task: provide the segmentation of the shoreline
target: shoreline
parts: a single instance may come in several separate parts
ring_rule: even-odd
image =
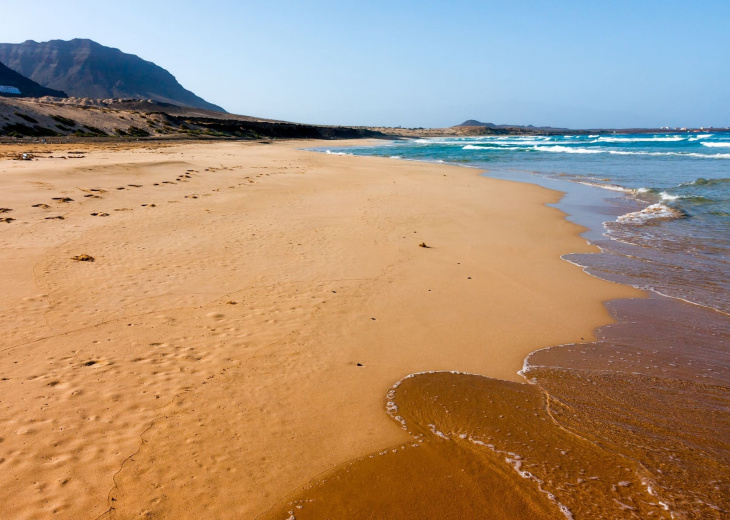
[[[14,385],[3,401],[15,432],[2,444],[15,475],[47,483],[32,492],[5,487],[13,515],[57,509],[60,517],[101,514],[111,505],[121,517],[145,510],[192,517],[202,509],[222,515],[257,515],[321,471],[406,439],[379,407],[391,383],[419,369],[471,371],[515,381],[526,354],[553,344],[592,339],[592,329],[611,320],[601,302],[640,292],[590,277],[560,258],[560,254],[592,251],[560,211],[545,206],[558,196],[543,189],[469,175],[461,168],[382,159],[333,157],[293,149],[302,141],[266,145],[243,143],[198,143],[114,152],[100,151],[76,160],[3,161],[3,206],[10,204],[15,221],[4,228],[7,271],[1,282],[14,296],[1,313],[16,318],[4,333],[9,346],[2,361],[4,385]],[[94,428],[69,420],[68,426],[89,440],[89,447],[64,434],[60,449],[39,449],[58,440],[59,416],[73,417],[74,411],[106,426]],[[30,398],[51,404],[40,427],[20,412]],[[39,462],[45,458],[98,463],[82,476],[76,462],[64,462],[38,474]],[[96,257],[89,265],[69,259],[83,253]],[[30,209],[31,203],[48,203],[50,210]],[[199,494],[210,485],[220,487],[213,495]],[[71,483],[53,484],[70,471]],[[75,200],[65,203],[51,201],[65,195]],[[16,346],[37,342],[22,353]],[[88,216],[93,212],[110,214],[105,218]],[[45,220],[60,213],[64,221]]]
[[[539,426],[522,417],[522,404],[509,411],[507,438],[495,428],[507,415],[492,416],[490,421],[480,422],[473,410],[456,421],[424,399],[414,407],[413,402],[401,412],[395,384],[384,407],[387,413],[405,427],[415,422],[415,430],[408,430],[429,454],[417,460],[440,459],[439,463],[420,468],[420,474],[436,475],[461,471],[450,460],[458,457],[458,438],[492,450],[491,457],[501,454],[519,475],[530,479],[568,519],[576,510],[595,518],[619,518],[628,510],[647,515],[716,518],[729,507],[717,483],[726,480],[727,449],[719,439],[730,432],[730,424],[716,413],[719,406],[726,406],[730,368],[721,345],[730,335],[724,311],[676,296],[666,295],[651,285],[645,298],[606,301],[615,323],[597,328],[595,341],[551,346],[528,354],[521,373],[548,404],[535,406],[536,414],[545,413],[546,424]],[[583,237],[601,250],[601,256],[566,254],[561,258],[581,268],[586,274],[627,286],[640,287],[607,275],[621,270],[591,271],[616,249],[606,245],[599,217],[621,217],[635,201],[590,195],[602,186],[587,188],[552,178],[520,179],[507,175],[506,179],[548,187],[567,186],[565,197],[556,206],[573,222],[589,226]],[[297,512],[297,519],[316,518],[344,509],[344,504],[333,508],[338,496],[357,493],[356,489],[336,482],[357,483],[360,488],[375,488],[380,482],[367,477],[374,472],[393,486],[415,477],[403,469],[404,463],[416,467],[419,463],[397,454],[395,448],[386,461],[352,460],[333,475],[291,495],[289,504],[310,510]],[[506,382],[462,373],[428,372],[409,376],[418,395],[432,395],[450,413],[465,401],[480,402],[487,411],[494,401],[509,403],[516,395]],[[420,513],[447,516],[458,510],[461,517],[482,517],[484,512],[511,517],[504,509],[491,510],[503,497],[465,496],[432,477],[427,509]],[[530,450],[531,437],[516,445],[509,437],[515,431],[544,431],[544,445],[573,444],[560,437],[563,429],[589,441],[567,475],[564,470],[565,460],[557,460],[554,453]],[[423,507],[422,498],[405,489],[397,503],[385,498],[374,505],[384,518],[404,502],[417,509]],[[572,488],[570,473],[580,484],[588,467],[600,480],[614,483],[597,494]],[[475,480],[496,487],[493,470],[472,469],[471,479],[461,483],[465,489]],[[630,460],[630,475],[611,474],[602,462],[596,466],[593,456],[603,460],[619,455],[612,464],[621,469]],[[483,504],[473,511],[463,504],[482,500]],[[550,517],[551,512],[512,515]],[[528,494],[512,497],[517,503],[529,499]],[[439,446],[438,437],[457,445]],[[471,386],[483,386],[482,393],[473,394]],[[470,455],[467,460],[483,457],[484,451]],[[363,517],[358,511],[347,511],[352,518]],[[281,508],[272,518],[285,517]],[[430,417],[426,433],[423,417]],[[622,486],[634,491],[617,493]]]

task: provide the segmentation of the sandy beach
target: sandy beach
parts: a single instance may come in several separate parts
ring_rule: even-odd
[[[302,151],[322,142],[290,141],[267,144],[235,142],[137,143],[112,147],[78,145],[0,146],[0,207],[10,222],[0,222],[0,481],[1,518],[257,518],[300,487],[344,463],[413,440],[386,412],[382,403],[390,387],[409,374],[425,371],[461,371],[524,384],[519,372],[528,353],[551,345],[592,341],[594,329],[611,321],[603,301],[644,296],[639,290],[597,279],[559,257],[567,253],[595,252],[560,211],[545,205],[559,200],[561,194],[535,186],[484,178],[475,169],[375,158],[341,156]],[[36,160],[11,160],[32,147]]]

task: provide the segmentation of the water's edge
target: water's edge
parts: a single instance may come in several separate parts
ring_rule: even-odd
[[[565,218],[587,229],[580,236],[601,249],[602,253],[563,256],[564,260],[581,266],[588,275],[652,291],[650,298],[604,302],[615,322],[595,330],[595,342],[547,347],[529,353],[520,372],[528,385],[507,382],[472,374],[432,372],[409,375],[392,387],[383,401],[387,413],[414,438],[414,442],[346,463],[302,487],[262,518],[316,518],[346,511],[350,518],[366,518],[362,511],[379,511],[384,519],[403,506],[413,515],[426,502],[427,510],[470,517],[477,513],[465,503],[479,504],[480,512],[508,518],[505,502],[491,492],[500,465],[513,474],[510,506],[546,518],[720,518],[730,511],[730,501],[722,491],[728,487],[726,471],[730,460],[723,438],[730,438],[730,423],[727,415],[730,380],[730,364],[723,347],[730,338],[727,315],[616,276],[598,259],[612,254],[606,243],[603,223],[649,206],[623,192],[545,177],[515,178],[514,172],[486,171],[485,176],[536,184],[565,194],[555,206],[566,214]],[[354,489],[377,490],[382,481],[399,490],[399,496],[379,499],[361,493],[357,499],[369,505],[349,510],[341,495],[355,493]],[[457,490],[448,481],[459,468],[467,473]],[[401,484],[417,477],[425,482],[421,488],[401,489]],[[413,458],[416,446],[422,454]]]

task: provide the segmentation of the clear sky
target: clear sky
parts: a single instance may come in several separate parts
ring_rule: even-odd
[[[15,43],[30,39],[38,41],[82,37],[138,55],[171,71],[186,88],[234,113],[311,123],[438,127],[456,124],[471,118],[487,122],[577,127],[730,126],[730,1],[525,1],[451,0],[391,1],[260,0],[256,1],[128,0],[121,2],[92,0],[46,1],[0,0],[1,41]]]

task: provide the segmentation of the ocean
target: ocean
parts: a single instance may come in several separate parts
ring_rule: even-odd
[[[673,133],[660,134],[533,136],[491,136],[418,139],[386,142],[376,146],[328,150],[329,152],[459,164],[485,170],[487,176],[534,183],[566,192],[566,197],[559,205],[573,220],[587,227],[586,238],[603,249],[606,255],[599,259],[583,259],[594,274],[664,295],[682,299],[726,313],[730,311],[730,133]]]
[[[566,254],[563,258],[594,276],[644,289],[649,297],[605,302],[615,322],[595,330],[595,341],[544,348],[528,355],[521,373],[529,384],[518,384],[477,375],[442,372],[413,374],[394,384],[384,399],[384,411],[412,435],[420,456],[403,448],[386,464],[374,464],[372,457],[364,458],[300,493],[299,502],[315,518],[333,504],[344,481],[361,488],[432,478],[404,507],[419,507],[463,517],[479,517],[487,509],[498,518],[516,517],[508,507],[546,507],[531,515],[543,518],[629,518],[718,519],[730,516],[730,303],[730,133],[687,133],[538,136],[445,137],[389,141],[361,147],[319,148],[320,152],[456,164],[481,169],[486,176],[541,185],[565,193],[557,208],[586,229],[582,236],[601,250],[593,254]],[[495,502],[491,497],[496,485],[513,482],[497,493],[510,498]],[[450,482],[458,476],[460,495],[436,481]]]

